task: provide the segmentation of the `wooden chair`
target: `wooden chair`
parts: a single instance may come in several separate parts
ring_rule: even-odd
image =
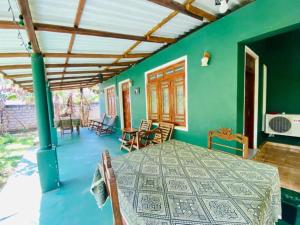
[[[136,129],[123,129],[122,132],[122,137],[119,139],[121,143],[120,150],[125,149],[129,151],[130,151],[133,149],[133,145],[137,146],[135,145],[137,144],[136,141],[137,133],[143,131],[148,131],[150,130],[152,125],[152,121],[150,120],[142,120],[141,122],[138,130]]]
[[[208,149],[212,149],[213,145],[235,150],[240,151],[243,153],[243,157],[244,159],[248,159],[249,155],[248,142],[248,137],[245,136],[241,134],[232,134],[232,130],[228,128],[222,128],[218,130],[212,130],[208,132]],[[227,145],[214,142],[213,141],[214,138],[218,138],[222,140],[229,141],[234,141],[239,143],[243,145],[243,147],[241,148],[229,146]]]
[[[68,133],[72,134],[73,132],[73,127],[71,115],[67,115],[63,114],[64,115],[61,115],[59,119],[60,119],[59,123],[61,131],[61,136],[63,136],[66,132],[67,131],[71,131]]]
[[[132,145],[132,148],[139,150],[153,143],[154,138],[156,137],[156,141],[159,141],[156,143],[163,143],[163,139],[162,138],[163,136],[162,129],[156,128],[156,129],[145,131],[139,131],[136,136]]]
[[[122,216],[120,209],[118,194],[117,189],[117,184],[115,175],[111,163],[111,159],[108,151],[106,150],[102,155],[102,166],[104,181],[106,185],[106,189],[109,196],[111,200],[113,213],[114,221],[114,225],[126,225],[126,223]]]
[[[107,119],[109,120],[106,122],[104,121],[102,125],[99,127],[97,129],[96,133],[97,135],[110,134],[114,132],[116,119],[117,116],[113,116]]]
[[[161,129],[161,132],[156,132],[154,137],[152,141],[150,141],[154,144],[163,143],[161,142],[169,141],[172,137],[173,132],[175,125],[171,123],[161,122],[160,121],[158,128],[155,129]]]
[[[103,123],[106,115],[105,113],[102,113],[100,116],[99,120],[90,120],[89,128],[87,129],[92,130],[98,129],[97,128],[98,126],[102,126]]]

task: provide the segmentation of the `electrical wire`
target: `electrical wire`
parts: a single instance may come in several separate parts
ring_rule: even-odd
[[[24,47],[29,54],[31,54],[31,52],[29,48],[29,44],[27,43],[26,42],[23,37],[20,30],[20,25],[16,19],[16,17],[10,1],[11,0],[6,0],[8,1],[9,9],[8,7],[8,12],[11,12],[12,17],[13,21],[18,27],[17,31],[18,31],[17,37],[20,41],[21,42],[20,45]],[[19,11],[19,15],[21,15],[19,6],[18,5],[16,1],[16,0],[15,1],[15,2]]]

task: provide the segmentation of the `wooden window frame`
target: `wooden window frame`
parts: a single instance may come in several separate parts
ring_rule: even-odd
[[[151,83],[160,82],[165,80],[169,80],[173,84],[175,83],[175,79],[182,78],[184,83],[184,88],[183,92],[184,96],[184,116],[185,122],[178,124],[176,124],[175,129],[179,130],[188,131],[188,95],[187,90],[188,86],[187,56],[183,56],[160,66],[145,72],[145,84],[146,106],[146,115],[147,119],[150,119],[150,109],[151,105],[149,101],[152,99],[149,96],[148,84]],[[172,117],[170,122],[174,121],[174,115],[176,115],[174,111],[175,109],[174,103],[176,102],[171,99],[176,98],[174,94],[175,88],[171,87],[169,96],[171,103],[170,109],[170,113]],[[158,97],[157,99],[158,103],[158,121],[153,123],[156,124],[160,121],[162,121],[160,117],[162,116],[161,110],[163,109],[161,104],[162,100],[161,91],[157,91]],[[183,64],[184,69],[181,71],[173,73],[169,75],[165,73],[170,69],[175,69],[179,64]],[[163,71],[164,77],[160,77],[155,80],[150,80],[150,77],[155,74],[159,74]],[[159,85],[157,85],[158,90],[161,89],[160,83]]]

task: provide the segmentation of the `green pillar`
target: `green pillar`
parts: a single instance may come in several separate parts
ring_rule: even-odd
[[[48,107],[49,117],[50,127],[51,141],[52,145],[56,146],[58,145],[57,134],[57,129],[55,128],[54,119],[54,113],[53,104],[52,93],[50,89],[49,85],[46,86],[47,91]]]
[[[42,55],[34,53],[31,56],[32,67],[33,83],[33,87],[35,99],[35,103],[37,122],[38,131],[39,137],[40,147],[37,153],[37,160],[41,186],[43,192],[49,191],[55,189],[59,187],[59,178],[57,157],[56,152],[56,148],[52,147],[49,117],[48,106],[47,92],[46,88],[45,67]]]

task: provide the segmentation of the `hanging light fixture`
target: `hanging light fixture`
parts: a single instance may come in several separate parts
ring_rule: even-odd
[[[219,11],[222,15],[223,14],[227,12],[229,8],[228,2],[230,1],[228,0],[215,0],[215,5],[221,6],[219,7]]]
[[[25,25],[23,16],[21,15],[19,15],[19,21],[18,22],[19,26],[23,27]]]

